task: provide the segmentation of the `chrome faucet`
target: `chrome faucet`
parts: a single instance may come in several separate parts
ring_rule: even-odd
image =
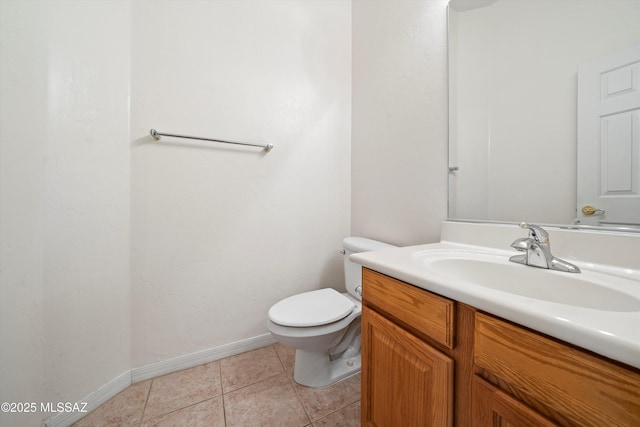
[[[511,245],[514,249],[525,253],[524,254],[511,256],[509,261],[526,265],[549,269],[575,273],[579,273],[582,271],[576,266],[568,262],[555,257],[551,253],[548,233],[542,227],[522,222],[519,227],[529,230],[529,237],[516,239]]]

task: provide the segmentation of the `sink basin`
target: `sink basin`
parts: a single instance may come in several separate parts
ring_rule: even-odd
[[[460,250],[426,250],[413,253],[413,261],[426,267],[438,274],[457,281],[477,285],[499,291],[534,299],[589,309],[619,312],[640,312],[640,300],[629,294],[616,289],[617,285],[625,286],[633,282],[620,276],[588,270],[578,274],[555,271],[508,262],[508,255]]]

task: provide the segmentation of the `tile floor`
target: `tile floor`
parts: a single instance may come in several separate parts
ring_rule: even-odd
[[[360,426],[360,374],[354,375],[331,386],[322,388],[309,388],[298,385],[293,379],[293,364],[296,351],[279,343],[262,348],[152,379],[133,384],[73,425],[73,427],[131,426],[148,427],[199,427],[265,426],[284,427],[288,426],[343,427]]]

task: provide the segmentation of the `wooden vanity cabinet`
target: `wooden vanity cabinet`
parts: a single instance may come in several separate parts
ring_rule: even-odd
[[[455,302],[365,268],[363,274],[362,355],[362,375],[361,422],[362,426],[395,427],[429,426],[434,427],[470,425],[470,388],[462,385],[468,384],[473,375],[470,349],[455,342],[470,343],[472,338],[473,313]]]
[[[618,363],[475,309],[365,268],[363,272],[362,359],[362,425],[380,427],[439,426],[480,427],[549,427],[553,426],[640,427],[640,370]]]

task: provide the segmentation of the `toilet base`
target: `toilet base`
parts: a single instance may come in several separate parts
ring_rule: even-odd
[[[294,371],[294,380],[299,384],[310,387],[321,387],[330,385],[336,382],[360,371],[361,365],[361,360],[360,353],[354,354],[349,352],[341,357],[331,360],[331,356],[327,353],[321,352],[313,352],[297,349],[296,353]]]

